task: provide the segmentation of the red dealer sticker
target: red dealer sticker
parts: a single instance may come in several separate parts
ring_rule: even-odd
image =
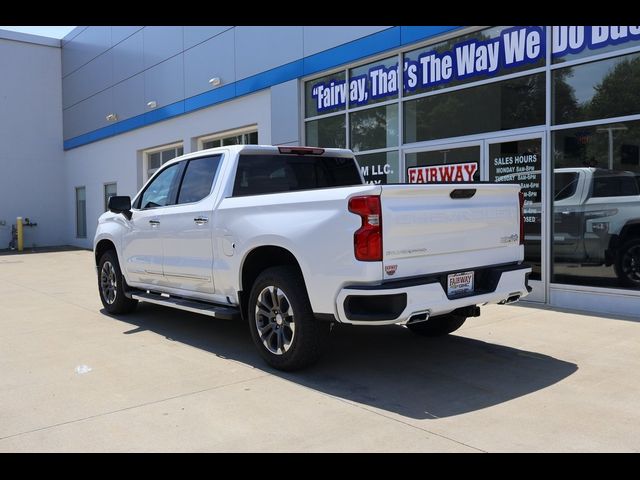
[[[407,169],[409,183],[437,183],[460,182],[469,182],[473,181],[473,177],[478,168],[478,163],[463,163],[459,164],[419,167],[412,167]]]

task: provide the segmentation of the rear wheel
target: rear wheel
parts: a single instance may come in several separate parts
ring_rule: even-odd
[[[634,238],[624,243],[620,249],[616,259],[615,268],[616,274],[620,280],[625,286],[633,288],[640,288],[640,238]]]
[[[103,306],[109,313],[116,314],[122,314],[131,312],[136,308],[138,301],[129,298],[124,295],[124,289],[125,281],[120,269],[115,251],[109,250],[102,255],[98,265],[98,284],[100,296]]]
[[[431,319],[425,321],[406,325],[411,332],[419,335],[432,337],[445,335],[453,332],[461,327],[465,322],[467,317],[451,314],[447,314],[429,318]]]
[[[257,277],[250,294],[248,304],[248,316],[251,335],[260,354],[267,363],[277,369],[289,371],[305,367],[315,362],[322,354],[328,342],[331,324],[315,319],[302,278],[296,268],[287,266],[267,268]]]

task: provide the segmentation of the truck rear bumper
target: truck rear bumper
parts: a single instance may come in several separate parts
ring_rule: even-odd
[[[532,290],[528,285],[528,279],[531,269],[527,264],[510,264],[468,269],[475,271],[475,290],[469,294],[448,298],[446,288],[447,275],[454,272],[444,272],[421,277],[389,281],[374,285],[354,285],[343,288],[337,296],[337,318],[342,323],[374,325],[405,324],[414,320],[446,314],[462,307],[492,303],[511,303],[527,295]]]

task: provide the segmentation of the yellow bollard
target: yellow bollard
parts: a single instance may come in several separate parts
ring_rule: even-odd
[[[23,234],[23,224],[22,217],[17,217],[16,223],[17,231],[17,248],[19,252],[23,252],[23,245],[24,241]]]

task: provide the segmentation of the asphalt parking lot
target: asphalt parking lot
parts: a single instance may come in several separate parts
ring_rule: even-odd
[[[260,360],[243,322],[223,321],[142,303],[135,313],[117,319],[104,314],[98,295],[91,251],[0,255],[0,451],[242,451],[269,452],[328,451],[403,452],[640,451],[640,321],[520,306],[485,306],[481,318],[471,319],[457,332],[443,339],[416,338],[403,327],[336,327],[331,347],[319,365],[304,371],[286,374],[270,369]]]

